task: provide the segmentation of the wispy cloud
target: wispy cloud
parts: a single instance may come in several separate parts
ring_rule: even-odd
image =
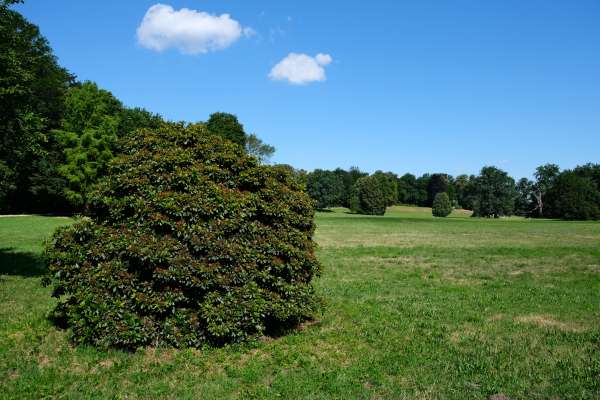
[[[243,36],[251,37],[256,33],[251,27],[244,27],[228,14],[215,15],[200,11],[184,8],[177,10],[166,4],[155,4],[148,9],[141,23],[137,29],[137,37],[140,44],[144,47],[157,51],[163,51],[169,48],[174,48],[185,54],[201,54],[226,48]]]

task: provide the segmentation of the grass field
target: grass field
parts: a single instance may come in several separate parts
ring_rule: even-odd
[[[326,311],[314,322],[287,336],[206,351],[162,349],[150,349],[129,353],[71,346],[67,333],[54,328],[45,318],[52,305],[48,290],[40,285],[42,266],[39,258],[43,241],[55,227],[70,222],[66,219],[37,217],[0,217],[0,398],[121,398],[226,399],[230,398],[379,399],[485,399],[501,393],[512,399],[600,399],[600,223],[513,219],[485,220],[470,218],[460,211],[445,219],[432,219],[429,209],[394,207],[383,217],[352,216],[341,210],[317,215],[318,254],[325,268],[316,284],[327,303]]]

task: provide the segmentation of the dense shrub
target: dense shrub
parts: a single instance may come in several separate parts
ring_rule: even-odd
[[[386,208],[386,200],[385,193],[377,177],[372,175],[365,177],[359,178],[354,185],[352,198],[350,203],[352,211],[360,214],[375,215],[384,215]]]
[[[111,162],[108,175],[91,196],[86,218],[72,226],[58,230],[46,250],[54,296],[61,299],[53,313],[55,320],[71,328],[75,342],[134,349],[139,346],[170,345],[178,347],[216,345],[238,341],[295,323],[311,315],[318,303],[310,280],[321,271],[314,254],[313,231],[313,202],[301,189],[301,184],[284,168],[261,166],[255,158],[247,155],[242,147],[208,133],[203,125],[187,128],[180,126],[165,126],[159,129],[138,131],[127,138],[122,147],[128,151]]]
[[[433,202],[432,211],[433,216],[440,217],[446,217],[451,214],[452,210],[452,206],[448,195],[444,191],[436,194]]]
[[[578,175],[578,172],[566,171],[557,176],[553,184],[546,194],[546,202],[544,214],[552,218],[559,218],[569,220],[589,220],[600,219],[600,195],[592,179]]]

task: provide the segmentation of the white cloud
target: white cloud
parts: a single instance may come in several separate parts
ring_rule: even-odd
[[[272,80],[285,80],[292,84],[301,85],[313,82],[326,80],[325,67],[333,61],[332,57],[327,54],[317,54],[314,58],[305,54],[291,53],[273,67],[269,75]]]
[[[137,29],[137,37],[140,44],[144,47],[157,51],[162,51],[173,47],[185,54],[198,54],[226,48],[232,44],[243,35],[247,37],[254,35],[255,31],[248,27],[242,27],[239,22],[231,18],[229,14],[215,15],[200,11],[184,8],[177,10],[168,5],[160,4],[155,4],[148,9],[141,23]]]

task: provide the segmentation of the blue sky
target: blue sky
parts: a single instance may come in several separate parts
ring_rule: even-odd
[[[61,62],[81,80],[94,80],[128,105],[144,107],[171,120],[204,121],[214,110],[236,113],[246,129],[278,148],[273,161],[307,169],[357,166],[369,172],[379,169],[398,173],[415,172],[475,173],[484,165],[497,165],[516,177],[530,176],[536,166],[551,161],[566,169],[585,162],[600,162],[600,6],[598,0],[396,1],[285,1],[211,0],[163,1],[177,18],[182,7],[214,15],[231,15],[210,31],[179,32],[174,21],[159,21],[147,29],[163,29],[141,44],[136,32],[149,8],[158,1],[123,1],[29,0],[17,8],[41,28]],[[291,53],[306,55],[300,79],[314,79],[299,86],[285,80],[286,68],[276,81],[269,72]],[[202,42],[202,35],[214,34],[213,42]],[[316,54],[332,57],[316,63]]]

